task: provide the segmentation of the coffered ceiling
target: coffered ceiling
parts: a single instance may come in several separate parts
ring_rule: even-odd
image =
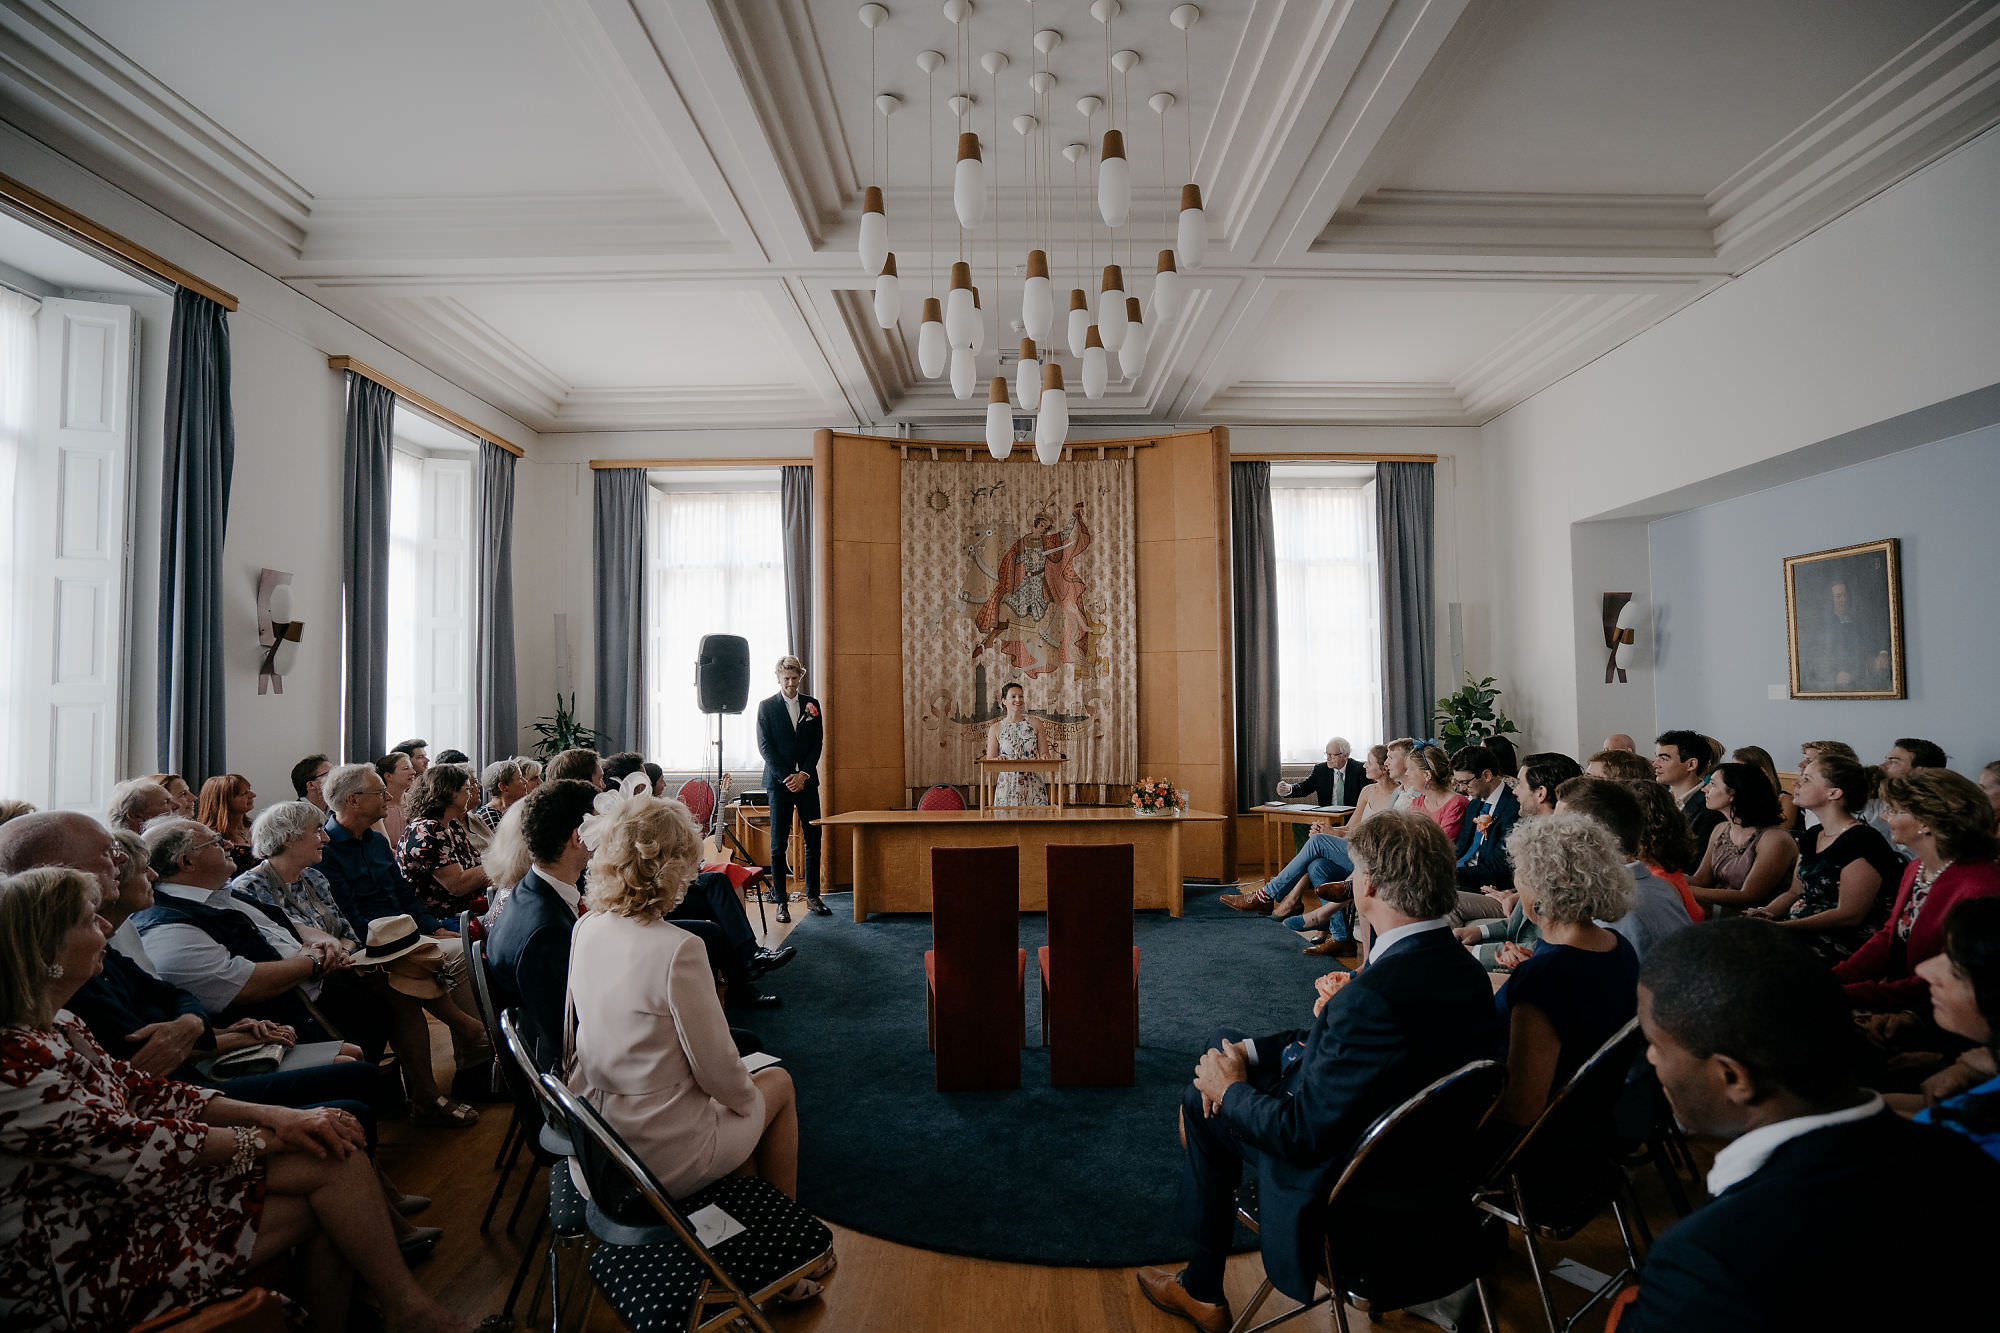
[[[1126,0],[1111,39],[1140,63],[1106,83],[1105,34],[1082,0],[977,0],[964,44],[936,0],[894,0],[875,41],[876,85],[904,99],[887,122],[872,111],[871,42],[853,0],[352,0],[316,6],[245,0],[0,0],[0,116],[243,255],[541,431],[959,421],[971,429],[985,397],[961,404],[914,365],[919,304],[961,252],[972,259],[988,322],[982,377],[1011,361],[1025,249],[1048,249],[1060,290],[1115,255],[1146,302],[1190,153],[1207,201],[1212,247],[1178,319],[1158,324],[1143,375],[1071,408],[1083,420],[1477,424],[1494,416],[2000,120],[2000,0],[1209,0],[1190,36],[1191,88],[1167,0]],[[1133,225],[1113,238],[1091,220],[1090,181],[1055,154],[1086,134],[1080,96],[1116,94],[1135,174]],[[880,330],[855,252],[861,190],[883,183],[905,296],[899,328]],[[949,201],[957,125],[944,99],[965,89],[998,189],[985,228],[961,242]],[[1034,27],[1060,31],[1047,130],[1022,139]],[[1030,149],[1054,187],[1028,223]],[[1178,99],[1162,123],[1145,99],[1165,89]],[[914,62],[926,48],[948,56],[930,80]],[[995,80],[977,58],[996,49],[1011,59]]]

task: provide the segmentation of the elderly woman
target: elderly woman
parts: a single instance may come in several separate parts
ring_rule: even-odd
[[[1854,761],[1826,753],[1804,765],[1793,795],[1799,809],[1814,815],[1816,823],[1795,835],[1801,852],[1793,886],[1764,907],[1752,909],[1747,915],[1768,918],[1789,929],[1802,931],[1828,964],[1841,962],[1877,932],[1888,916],[1893,888],[1902,879],[1903,859],[1877,830],[1859,820],[1873,786],[1866,770]]]
[[[1540,941],[1496,994],[1496,1004],[1508,1027],[1508,1085],[1495,1114],[1508,1125],[1528,1127],[1588,1057],[1635,1015],[1639,959],[1631,943],[1599,922],[1618,919],[1629,911],[1633,880],[1610,832],[1600,822],[1579,814],[1560,813],[1518,823],[1507,845],[1523,912],[1539,927]]]
[[[1784,828],[1776,791],[1761,769],[1751,764],[1731,762],[1718,765],[1702,782],[1706,808],[1725,817],[1712,831],[1700,863],[1688,882],[1697,901],[1723,914],[1768,904],[1790,884],[1798,856],[1798,846]]]
[[[303,1260],[304,1299],[315,1329],[344,1330],[352,1278],[356,1272],[372,1287],[387,1327],[461,1333],[474,1327],[434,1302],[414,1280],[394,1236],[357,1120],[338,1108],[303,1110],[238,1102],[194,1085],[156,1078],[108,1055],[64,1005],[101,968],[106,932],[95,911],[99,887],[92,876],[66,869],[43,869],[0,880],[0,1237],[0,1325],[18,1329],[122,1328],[183,1303],[199,1301],[242,1286],[246,1273],[297,1248]]]
[[[1928,1002],[1928,985],[1916,969],[1943,948],[1944,922],[1958,901],[2000,895],[2000,843],[1993,833],[1990,802],[1974,783],[1949,769],[1918,769],[1908,777],[1886,781],[1881,791],[1893,840],[1909,848],[1914,856],[1904,870],[1887,922],[1833,971],[1857,1009],[1879,1011],[1911,1010]]]
[[[454,916],[490,884],[463,824],[475,790],[467,770],[455,765],[432,765],[410,787],[403,803],[408,822],[397,852],[399,864],[412,889],[440,918]]]
[[[665,918],[681,901],[699,867],[700,836],[680,802],[641,795],[600,797],[606,812],[588,817],[580,833],[591,850],[585,898],[589,910],[577,924],[572,941],[568,991],[576,1022],[565,1040],[570,1086],[603,1114],[676,1198],[685,1197],[729,1174],[748,1168],[791,1197],[797,1189],[798,1123],[792,1079],[783,1069],[746,1070],[723,1013],[707,953],[701,941]]]
[[[524,760],[502,759],[488,765],[480,776],[480,786],[489,798],[474,813],[489,831],[496,828],[507,811],[527,795],[530,788],[522,767]]]
[[[239,774],[230,774],[210,778],[201,785],[195,819],[218,833],[238,872],[248,869],[257,860],[250,844],[250,811],[254,808],[256,795],[247,778]]]
[[[198,806],[197,796],[182,776],[176,773],[149,774],[149,780],[159,784],[165,788],[173,800],[176,813],[186,818],[196,818]]]

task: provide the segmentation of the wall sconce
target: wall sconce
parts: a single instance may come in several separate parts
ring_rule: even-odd
[[[261,655],[258,693],[283,694],[283,676],[290,674],[296,663],[303,630],[303,622],[295,618],[291,588],[292,573],[265,568],[260,571],[258,590],[258,608]]]
[[[1627,682],[1627,668],[1633,663],[1639,614],[1633,593],[1603,593],[1603,627],[1608,654],[1605,679],[1605,684]]]

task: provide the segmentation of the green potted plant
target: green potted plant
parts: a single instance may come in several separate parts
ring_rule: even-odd
[[[1465,685],[1454,693],[1437,700],[1433,721],[1437,736],[1449,751],[1479,743],[1493,736],[1509,736],[1517,733],[1517,725],[1496,706],[1501,691],[1494,688],[1494,679],[1490,677],[1475,681],[1468,672]]]
[[[530,728],[537,736],[534,748],[537,756],[545,761],[566,750],[577,748],[598,748],[601,733],[577,720],[575,709],[575,693],[571,692],[567,701],[558,693],[556,713],[535,719]]]

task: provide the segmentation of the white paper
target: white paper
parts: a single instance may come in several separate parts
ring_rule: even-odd
[[[781,1057],[768,1052],[757,1052],[741,1057],[742,1061],[747,1071],[754,1073],[761,1069],[781,1064]]]
[[[1558,1278],[1589,1291],[1595,1291],[1601,1288],[1610,1280],[1610,1276],[1570,1259],[1564,1259],[1550,1269],[1550,1275]]]
[[[288,1050],[282,1060],[280,1070],[287,1071],[312,1068],[333,1063],[340,1051],[342,1043],[338,1041],[301,1043]]]
[[[723,1241],[744,1231],[745,1227],[717,1206],[710,1205],[689,1215],[689,1220],[696,1229],[697,1237],[702,1244],[711,1248]]]

